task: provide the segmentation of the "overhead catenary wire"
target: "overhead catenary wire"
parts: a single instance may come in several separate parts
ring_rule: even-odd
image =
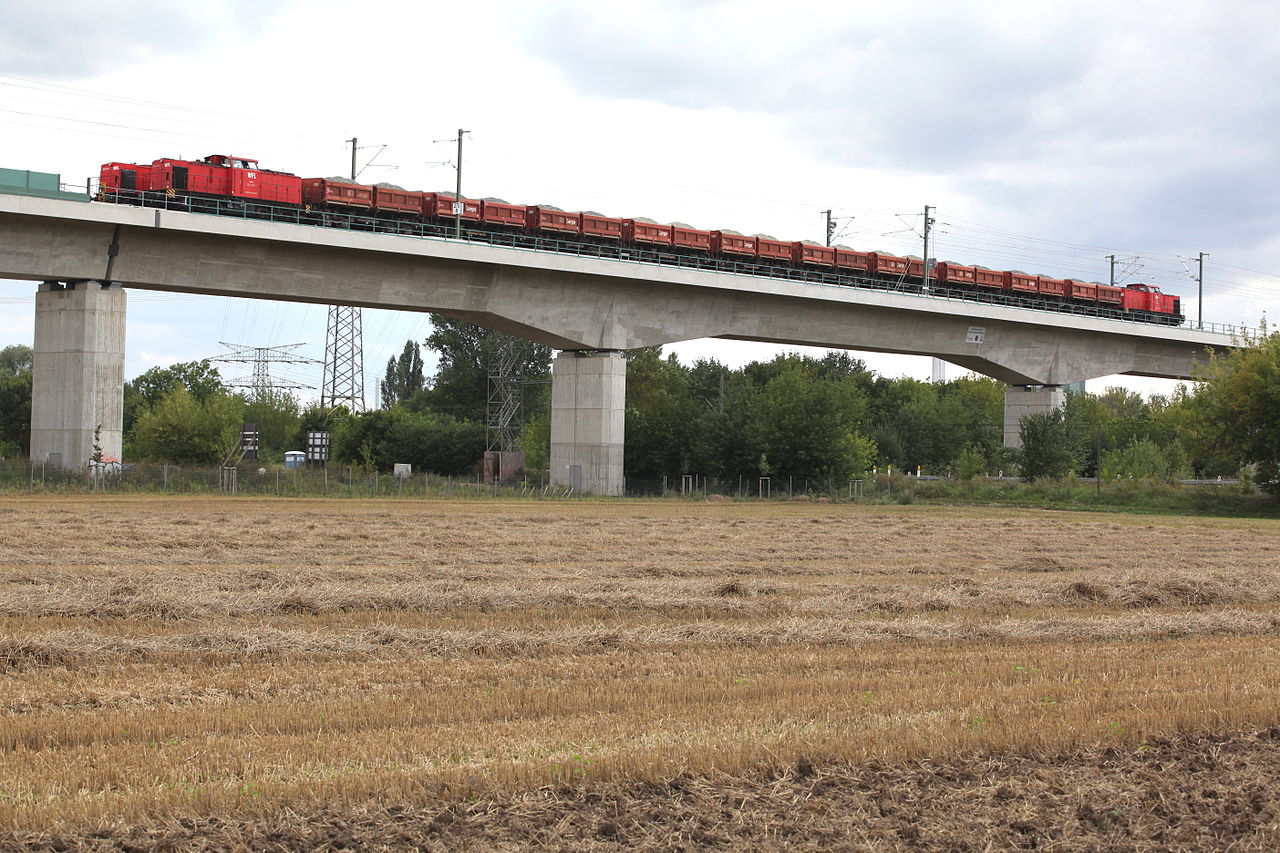
[[[63,94],[75,97],[91,98],[98,102],[106,101],[156,107],[176,111],[197,113],[226,118],[237,118],[235,114],[197,107],[132,98],[116,94],[45,82],[19,76],[0,73],[0,86],[4,86]]]
[[[1117,272],[1120,282],[1147,280],[1176,291],[1194,281],[1178,255],[1027,235],[950,214],[930,232],[938,251],[930,254],[964,263],[979,263],[997,268],[1019,268],[1048,275],[1105,280],[1105,255],[1109,252],[1137,257],[1132,267]],[[82,127],[95,136],[190,146],[189,140],[207,140],[198,127],[256,122],[249,117],[197,107],[108,94],[9,75],[0,75],[0,96],[8,89],[12,100],[33,101],[32,95],[47,95],[52,102],[43,112],[17,108],[0,100],[0,110],[15,118],[9,124],[41,126],[15,119],[22,118]],[[797,237],[812,226],[812,220],[800,221],[822,207],[842,215],[857,215],[859,221],[840,239],[861,244],[856,247],[907,253],[919,245],[919,231],[913,227],[894,234],[893,220],[900,216],[895,209],[839,207],[824,199],[823,203],[681,183],[663,185],[683,192],[730,199],[745,199],[782,210],[767,214],[797,224]],[[1205,296],[1232,293],[1274,298],[1280,275],[1214,261],[1204,287]],[[579,197],[617,203],[594,188],[594,193],[579,187],[565,190]],[[493,139],[467,137],[472,143],[484,146]],[[279,315],[271,325],[273,338],[280,331]],[[772,226],[751,228],[749,223],[745,230],[775,230]],[[58,114],[71,109],[81,112],[79,116]],[[139,121],[112,121],[112,116]],[[149,116],[148,109],[166,113]],[[482,150],[492,151],[501,141]]]

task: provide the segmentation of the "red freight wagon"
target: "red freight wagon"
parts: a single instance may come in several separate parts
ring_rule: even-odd
[[[906,274],[907,270],[908,259],[887,254],[873,252],[868,255],[870,272],[877,275],[894,276],[902,276]]]
[[[836,249],[829,247],[799,241],[791,244],[792,248],[792,262],[827,267],[835,266]]]
[[[835,247],[835,264],[836,268],[851,270],[858,272],[868,272],[871,267],[871,253],[860,252],[840,247]]]
[[[568,212],[545,206],[528,206],[527,211],[526,226],[530,229],[574,233],[579,233],[579,214],[575,212]]]
[[[1043,295],[1061,298],[1065,297],[1067,288],[1065,280],[1039,276],[1037,283],[1038,292]]]
[[[201,161],[162,159],[152,163],[149,185],[152,190],[171,190],[176,194],[197,194],[215,196],[224,196],[292,204],[302,204],[300,179],[292,174],[260,170],[255,160],[219,155],[212,155]]]
[[[933,271],[935,279],[940,285],[953,286],[962,286],[974,284],[976,272],[975,267],[968,267],[945,261],[936,264]]]
[[[523,205],[517,205],[486,199],[481,203],[481,218],[486,223],[522,228],[526,226],[527,208]]]
[[[581,233],[587,236],[613,240],[622,240],[622,219],[609,217],[589,212],[582,212],[581,217]]]
[[[372,208],[374,200],[373,186],[334,181],[322,178],[311,178],[302,181],[302,196],[304,203],[310,206],[347,207],[367,210]]]
[[[908,257],[906,271],[907,277],[922,280],[924,276],[925,268],[923,260],[916,258]]]
[[[630,243],[647,243],[661,245],[672,245],[673,229],[670,225],[625,218],[622,222],[623,232],[623,240]]]
[[[383,187],[374,186],[374,208],[379,211],[398,213],[406,213],[420,216],[423,209],[423,193]]]
[[[982,267],[974,266],[974,282],[977,286],[982,287],[996,289],[1004,289],[1005,285],[1005,274],[1003,271],[993,270]]]
[[[1104,304],[1121,305],[1123,301],[1124,288],[1098,284],[1097,287],[1097,298],[1098,302]]]
[[[711,251],[716,254],[728,254],[748,256],[755,256],[757,252],[757,238],[724,231],[711,231]]]
[[[1096,302],[1098,297],[1098,284],[1078,281],[1068,279],[1068,297],[1074,300],[1090,302]]]
[[[149,179],[152,168],[150,164],[130,164],[115,162],[103,164],[100,171],[99,182],[100,189],[140,191],[145,191],[151,189]]]
[[[1028,292],[1033,293],[1038,292],[1038,277],[1015,271],[1009,271],[1004,273],[1004,285],[1005,289],[1017,292]]]
[[[450,219],[455,217],[453,206],[456,199],[453,193],[424,193],[424,217]],[[460,199],[463,206],[461,214],[461,218],[465,220],[479,221],[481,217],[481,201],[464,198]]]
[[[791,260],[793,251],[791,242],[778,240],[771,238],[757,237],[757,252],[759,257],[780,260]]]
[[[674,246],[706,252],[711,251],[712,239],[712,232],[683,226],[673,225],[673,242]]]
[[[1166,314],[1174,314],[1177,297],[1162,293],[1158,287],[1144,284],[1130,284],[1124,289],[1122,306],[1125,310],[1134,311],[1143,311]]]

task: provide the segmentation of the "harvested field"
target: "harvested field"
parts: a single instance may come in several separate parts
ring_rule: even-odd
[[[404,847],[699,848],[993,848],[1268,849],[1280,839],[1280,523],[1021,511],[802,504],[371,502],[126,498],[9,499],[0,499],[0,845],[55,849]]]

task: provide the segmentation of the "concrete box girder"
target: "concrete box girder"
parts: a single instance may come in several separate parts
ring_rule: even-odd
[[[705,337],[715,337],[935,356],[1010,383],[1060,385],[1114,373],[1189,378],[1207,346],[1231,346],[1226,336],[1097,318],[903,294],[516,249],[438,239],[421,239],[185,213],[0,195],[0,276],[35,278],[107,277],[108,247],[117,247],[109,278],[131,287],[440,312],[563,349],[627,349]]]

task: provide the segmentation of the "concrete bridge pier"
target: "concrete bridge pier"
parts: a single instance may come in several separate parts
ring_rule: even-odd
[[[616,350],[582,351],[567,350],[559,353],[552,364],[552,393],[550,471],[552,483],[582,493],[621,495],[624,489],[623,462],[625,416],[626,354]]]
[[[1022,448],[1019,420],[1023,415],[1045,413],[1064,406],[1066,399],[1066,390],[1064,386],[1046,385],[1041,386],[1032,385],[1028,386],[1010,386],[1005,395],[1003,441],[1005,447]]]
[[[36,300],[30,458],[68,469],[84,469],[94,452],[95,432],[105,460],[121,459],[122,437],[126,295],[120,284],[105,284],[95,281],[45,282],[39,285]]]

